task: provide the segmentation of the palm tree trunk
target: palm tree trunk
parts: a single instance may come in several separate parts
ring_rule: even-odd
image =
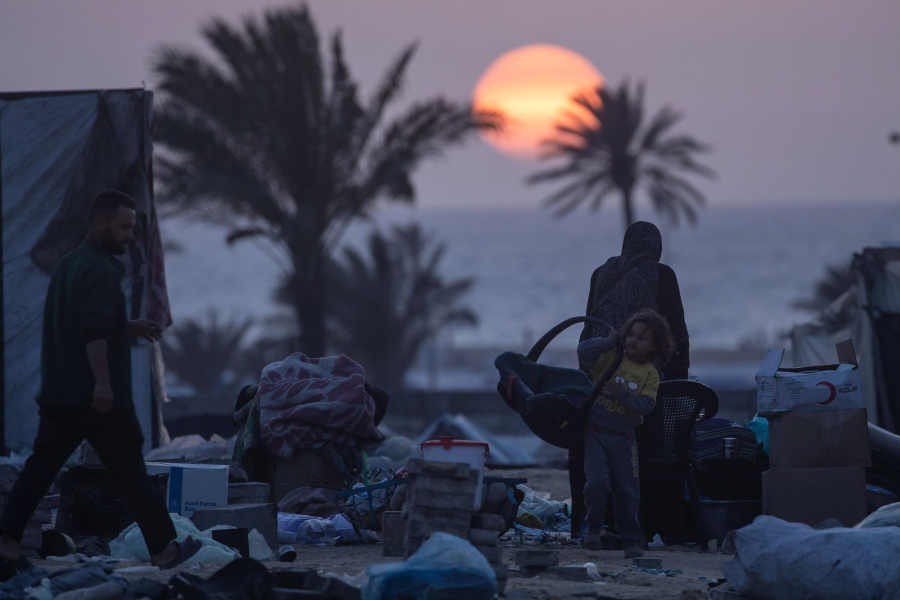
[[[326,307],[327,281],[319,251],[302,250],[294,253],[294,261],[295,271],[292,292],[293,303],[300,332],[298,342],[298,350],[310,357],[320,357],[326,354],[325,311]]]
[[[622,189],[623,212],[624,214],[626,230],[634,223],[633,207],[632,200],[632,188]]]

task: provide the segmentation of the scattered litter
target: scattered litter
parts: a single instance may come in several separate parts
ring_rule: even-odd
[[[663,550],[666,548],[666,544],[662,541],[661,537],[658,533],[654,535],[652,541],[648,545],[648,550]]]
[[[900,527],[900,502],[881,507],[855,526],[854,528],[860,529],[895,526]]]
[[[661,569],[638,567],[633,567],[634,570],[654,575],[663,575],[667,577],[673,577],[683,573],[683,571],[676,569],[671,569],[667,570]]]

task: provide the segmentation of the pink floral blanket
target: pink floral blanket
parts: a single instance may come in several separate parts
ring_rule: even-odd
[[[268,452],[290,460],[295,450],[317,449],[327,442],[368,451],[376,450],[385,439],[374,424],[375,403],[365,390],[365,373],[361,366],[343,355],[335,357],[310,358],[297,352],[283,360],[269,365],[263,371],[257,398],[260,410],[260,441]]]

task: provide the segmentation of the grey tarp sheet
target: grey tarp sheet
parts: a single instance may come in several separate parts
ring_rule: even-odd
[[[138,203],[137,243],[123,259],[128,271],[123,282],[131,318],[149,318],[167,327],[171,322],[166,291],[161,239],[152,198],[151,139],[152,92],[135,90],[58,93],[0,94],[0,205],[2,209],[3,391],[4,443],[9,447],[31,444],[36,433],[37,409],[34,398],[38,390],[43,304],[52,268],[60,257],[78,245],[86,233],[88,204],[96,193],[105,189],[118,189],[132,195]],[[152,383],[154,376],[152,347],[145,345],[133,346],[135,403],[148,447],[158,433],[153,425]]]

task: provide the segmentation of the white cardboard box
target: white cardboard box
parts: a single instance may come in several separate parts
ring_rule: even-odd
[[[757,410],[760,415],[771,415],[788,411],[813,412],[844,410],[864,407],[857,365],[847,364],[791,368],[780,368],[785,350],[770,350],[756,375],[757,389]]]
[[[189,518],[196,509],[228,506],[228,481],[229,469],[227,465],[160,463],[146,463],[148,475],[168,473],[169,477],[167,493],[167,510],[171,513],[176,513]]]

